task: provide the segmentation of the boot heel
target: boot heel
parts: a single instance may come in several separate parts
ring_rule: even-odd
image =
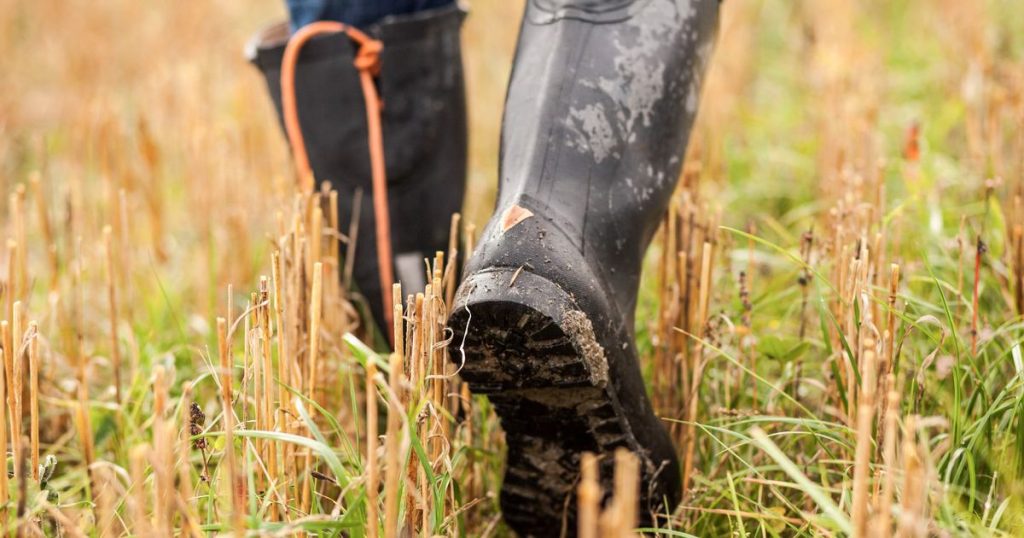
[[[523,536],[559,536],[563,523],[574,529],[573,498],[579,471],[579,457],[583,451],[609,455],[615,448],[626,447],[637,452],[637,443],[609,387],[609,365],[604,350],[596,339],[593,325],[570,294],[553,282],[524,269],[493,268],[475,273],[461,285],[449,323],[454,333],[450,349],[451,360],[461,367],[460,374],[475,394],[487,394],[499,417],[506,435],[508,456],[500,501],[504,519]],[[646,453],[639,452],[646,470],[655,468]],[[603,473],[610,478],[610,467]]]
[[[461,287],[449,325],[456,333],[451,345],[452,360],[462,366],[460,374],[474,392],[481,394],[492,394],[521,389],[575,388],[604,388],[608,381],[608,363],[602,347],[598,344],[592,323],[578,307],[572,296],[556,284],[529,271],[501,268],[474,274]]]

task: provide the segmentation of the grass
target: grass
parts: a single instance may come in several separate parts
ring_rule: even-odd
[[[335,192],[297,194],[283,140],[257,75],[238,52],[248,33],[282,11],[279,3],[163,3],[0,0],[0,47],[7,76],[0,78],[0,179],[6,256],[0,256],[2,368],[0,434],[9,472],[0,474],[0,502],[5,532],[78,536],[249,534],[396,535],[400,524],[429,535],[504,536],[498,508],[503,452],[501,429],[486,399],[471,397],[456,377],[443,327],[457,278],[455,262],[469,255],[494,195],[501,103],[522,2],[474,2],[464,32],[472,130],[468,201],[448,251],[431,260],[426,294],[394,294],[398,354],[379,356],[357,313],[360,299],[340,286],[347,273]],[[676,440],[689,488],[682,504],[644,533],[663,536],[922,535],[1017,536],[1024,527],[1024,206],[1024,30],[1013,1],[727,0],[720,37],[679,190],[646,262],[636,327],[652,399]],[[612,502],[598,507],[599,484],[582,481],[583,536],[623,535],[635,520],[629,464],[624,458]]]

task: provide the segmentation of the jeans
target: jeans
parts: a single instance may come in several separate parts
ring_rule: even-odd
[[[320,20],[328,20],[339,21],[359,28],[373,23],[389,15],[405,14],[452,4],[455,0],[285,0],[289,11],[292,31],[312,22]]]

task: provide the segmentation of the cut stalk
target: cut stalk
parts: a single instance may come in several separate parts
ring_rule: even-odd
[[[598,472],[597,459],[594,454],[587,452],[581,456],[581,479],[577,491],[578,510],[577,519],[577,537],[582,538],[598,538],[598,523],[600,508],[601,494],[600,478]]]
[[[878,513],[876,517],[875,534],[881,538],[888,538],[892,531],[892,505],[895,488],[897,437],[898,426],[897,421],[899,394],[895,389],[895,384],[890,376],[887,389],[887,405],[885,410],[883,452],[884,476],[879,500],[877,504]]]
[[[154,373],[154,382],[152,388],[154,397],[153,412],[153,429],[154,449],[152,455],[153,474],[154,478],[153,495],[153,508],[156,531],[161,536],[169,537],[173,535],[171,506],[173,482],[172,464],[170,460],[171,439],[166,421],[166,410],[168,393],[167,388],[166,372],[164,366],[157,366]]]
[[[19,484],[23,478],[21,472],[23,468],[22,461],[24,457],[24,444],[20,442],[23,434],[23,403],[22,398],[23,392],[24,330],[23,322],[24,316],[23,304],[19,301],[15,301],[13,305],[12,339],[13,363],[12,367],[13,381],[13,408],[11,412],[14,431],[11,439],[14,444],[14,479]],[[82,432],[84,436],[88,438],[88,444],[91,444],[92,429],[90,428]],[[80,385],[80,394],[84,394],[84,375]],[[83,397],[81,401],[82,405],[86,407],[87,399]],[[93,460],[89,458],[90,465]]]
[[[234,419],[232,387],[233,367],[230,355],[227,328],[227,321],[223,318],[217,318],[218,347],[220,362],[221,395],[223,414],[223,424],[225,439],[225,452],[224,456],[227,462],[230,492],[232,505],[231,526],[236,537],[244,537],[244,504],[242,496],[243,492],[235,455],[233,434],[234,426]]]
[[[620,536],[633,536],[638,522],[638,508],[640,483],[639,476],[639,461],[635,454],[624,448],[620,448],[615,451],[614,494],[615,504],[617,508]]]
[[[319,338],[322,309],[323,268],[321,262],[316,262],[313,267],[312,291],[310,299],[309,348],[307,382],[307,396],[316,402],[318,360],[320,339]],[[302,512],[308,514],[311,504],[313,483],[312,470],[312,453],[307,449],[304,465],[305,486],[302,493]]]
[[[872,430],[874,425],[875,401],[875,375],[876,363],[875,342],[868,338],[865,342],[865,350],[863,355],[861,373],[862,380],[857,412],[855,457],[854,470],[852,512],[851,516],[855,538],[863,538],[869,536],[869,484],[871,473],[871,456],[873,452]]]
[[[385,538],[394,538],[398,535],[399,527],[399,489],[401,478],[405,471],[401,464],[402,460],[400,452],[400,434],[402,407],[398,397],[402,392],[403,358],[399,353],[395,352],[390,355],[389,365],[390,369],[389,380],[389,401],[385,447],[385,486],[384,490],[385,512]],[[401,316],[401,308],[396,306],[395,310],[396,318]],[[407,504],[407,510],[411,510],[412,506]]]
[[[366,484],[367,508],[367,534],[369,538],[376,538],[378,534],[379,519],[378,508],[378,499],[379,477],[377,456],[378,440],[378,414],[376,381],[377,371],[377,365],[372,359],[368,359],[366,370],[366,455],[367,459],[366,468],[367,479]]]
[[[122,381],[122,363],[119,345],[116,272],[115,258],[112,243],[112,230],[110,226],[106,226],[103,230],[103,247],[106,269],[110,331],[111,360],[114,373],[115,396],[119,404],[123,402],[121,389]]]
[[[275,398],[271,344],[271,311],[269,283],[267,277],[261,277],[259,285],[259,294],[260,306],[257,311],[259,320],[262,356],[263,388],[263,406],[264,426],[268,431],[277,429],[275,425],[275,412],[277,405]],[[280,502],[279,492],[281,485],[278,467],[277,444],[269,440],[265,440],[265,450],[270,481],[269,490],[274,492]],[[279,502],[272,501],[270,505],[270,521],[279,521]]]
[[[904,479],[902,494],[901,512],[896,537],[901,538],[914,538],[926,536],[927,521],[923,521],[923,505],[925,501],[925,482],[924,478],[925,470],[918,449],[916,438],[917,418],[911,414],[905,421],[902,449],[904,465],[903,473]]]
[[[39,366],[38,331],[38,325],[33,321],[30,325],[29,359],[30,379],[30,430],[31,452],[31,469],[33,481],[39,482],[39,405],[38,401],[39,391],[39,380],[38,376]]]
[[[979,310],[980,272],[981,271],[982,259],[987,249],[987,247],[979,234],[976,241],[974,272],[974,278],[972,294],[971,336],[971,351],[972,355],[977,355],[977,348],[979,332],[978,330]]]
[[[0,404],[0,453],[4,462],[3,467],[0,471],[0,506],[6,507],[9,497],[9,478],[6,468],[8,449],[8,409],[6,405]],[[12,352],[7,344],[9,337],[9,328],[5,320],[0,325],[0,335],[3,345],[3,359],[5,363],[10,362],[5,358]],[[0,374],[3,378],[0,382],[0,402],[5,402],[7,398],[7,367],[0,368]],[[5,507],[0,513],[0,524],[7,524],[7,511]]]
[[[128,501],[129,513],[131,517],[132,527],[136,536],[152,536],[153,532],[151,522],[146,511],[148,503],[145,490],[146,478],[145,474],[150,448],[148,444],[141,444],[132,448],[130,454],[131,495]]]
[[[53,231],[48,215],[47,204],[47,199],[41,184],[41,174],[35,171],[31,176],[30,181],[33,197],[35,198],[38,217],[44,245],[47,247],[48,263],[50,271],[50,289],[56,289],[59,276],[59,263],[55,246]]]
[[[703,345],[704,331],[707,321],[708,303],[710,294],[711,278],[712,245],[707,241],[703,245],[697,321],[699,325],[699,337],[694,354],[694,363],[686,410],[687,422],[685,426],[686,436],[685,453],[683,471],[683,491],[688,490],[692,474],[696,438],[694,425],[698,415],[699,393],[703,369]]]

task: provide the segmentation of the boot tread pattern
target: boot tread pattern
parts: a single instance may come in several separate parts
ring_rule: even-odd
[[[580,454],[585,451],[608,455],[619,447],[635,448],[627,424],[617,413],[607,386],[607,366],[595,368],[593,357],[584,358],[578,350],[598,345],[592,340],[582,343],[569,335],[580,332],[572,327],[564,331],[565,315],[561,324],[546,315],[519,302],[489,301],[458,309],[449,324],[455,331],[454,342],[460,342],[465,362],[460,374],[474,393],[488,395],[499,417],[506,436],[508,458],[501,496],[501,505],[506,522],[523,536],[560,536],[564,527],[570,536],[574,533],[573,511],[578,474]],[[611,478],[610,457],[602,463],[602,477]],[[578,326],[580,319],[570,320]]]

